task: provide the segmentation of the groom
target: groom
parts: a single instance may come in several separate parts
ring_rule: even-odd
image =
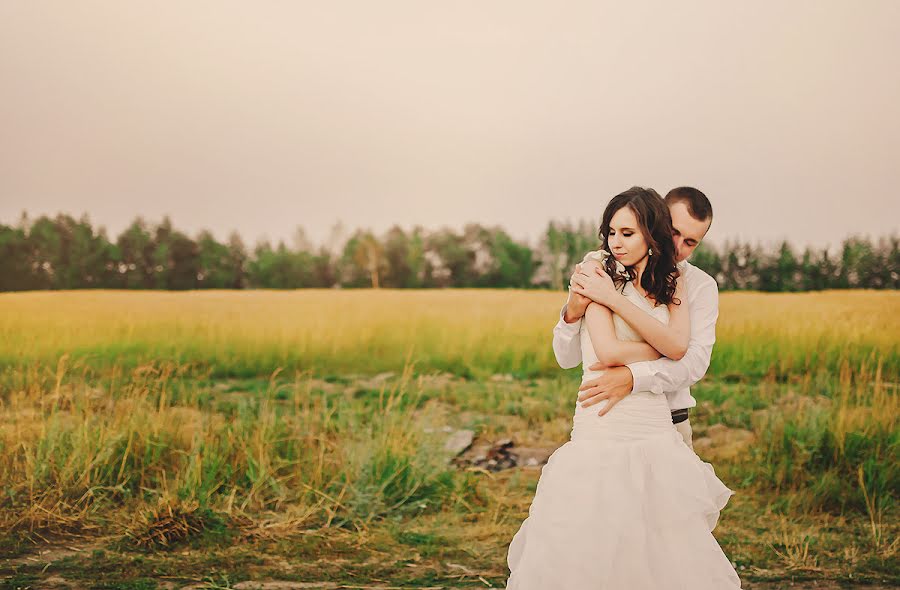
[[[689,345],[684,357],[677,361],[663,357],[657,360],[632,363],[625,366],[607,367],[598,362],[590,366],[591,370],[606,370],[604,374],[581,385],[578,400],[584,406],[594,405],[605,399],[609,402],[598,414],[603,415],[622,399],[634,392],[645,391],[666,395],[674,424],[688,446],[693,449],[688,409],[697,405],[688,388],[703,377],[709,367],[718,315],[718,289],[716,281],[708,274],[686,261],[706,234],[712,222],[712,207],[705,194],[693,187],[680,187],[671,190],[665,197],[672,218],[677,266],[685,278],[690,317],[691,335]],[[581,320],[592,300],[570,290],[569,300],[562,308],[559,321],[553,331],[553,350],[561,368],[573,368],[582,362],[580,339]],[[586,259],[577,265],[570,283],[586,289],[615,290],[613,283],[597,262]],[[616,309],[611,309],[640,333],[634,322],[629,321],[633,314],[645,312],[623,297],[614,298]]]

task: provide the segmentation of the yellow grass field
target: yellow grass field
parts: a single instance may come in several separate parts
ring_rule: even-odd
[[[549,335],[565,297],[562,293],[492,290],[371,291],[308,290],[300,291],[217,291],[175,292],[80,291],[0,294],[0,360],[7,366],[39,362],[51,364],[64,352],[93,366],[172,359],[209,366],[215,375],[266,374],[278,367],[307,369],[318,373],[346,371],[362,373],[401,369],[407,357],[426,367],[445,369],[458,374],[481,375],[503,372],[524,375],[551,375],[559,371],[553,359]],[[773,370],[786,373],[836,369],[843,358],[854,363],[882,358],[891,372],[896,371],[900,340],[900,293],[871,291],[831,292],[796,294],[722,293],[712,372],[757,375]]]

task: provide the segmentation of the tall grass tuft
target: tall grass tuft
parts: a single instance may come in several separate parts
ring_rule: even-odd
[[[790,396],[757,415],[755,429],[759,436],[759,444],[751,449],[751,460],[745,464],[757,482],[775,490],[794,492],[796,501],[806,510],[823,510],[840,513],[848,509],[868,514],[872,521],[873,537],[877,540],[885,512],[894,505],[900,484],[900,442],[898,438],[897,423],[900,407],[895,384],[883,382],[881,363],[873,367],[862,364],[854,371],[846,361],[841,368],[836,395],[832,396]]]
[[[102,508],[128,507],[146,510],[165,497],[197,510],[213,509],[228,514],[273,512],[288,508],[296,524],[362,527],[388,514],[418,513],[436,509],[466,494],[467,475],[449,469],[438,439],[426,428],[431,422],[420,391],[415,388],[410,365],[390,387],[384,385],[371,400],[360,401],[352,388],[335,394],[312,390],[311,379],[299,374],[293,383],[277,384],[274,373],[268,387],[258,395],[241,395],[239,403],[217,406],[200,390],[179,381],[183,367],[172,364],[138,366],[111,391],[99,392],[80,379],[68,379],[66,362],[61,362],[54,391],[33,395],[27,391],[10,391],[0,414],[0,472],[4,482],[0,516],[10,529],[62,532],[92,522],[91,516]],[[157,537],[148,523],[145,533],[133,535],[145,544]]]

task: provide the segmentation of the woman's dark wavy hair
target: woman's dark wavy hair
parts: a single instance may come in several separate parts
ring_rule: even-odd
[[[625,280],[634,280],[637,273],[632,267],[626,267],[626,274],[621,274],[617,271],[615,259],[608,246],[611,219],[617,211],[623,207],[630,207],[637,218],[639,229],[652,252],[640,281],[642,288],[653,297],[657,304],[667,304],[673,302],[680,305],[681,301],[674,297],[677,278],[680,274],[676,266],[675,249],[673,238],[673,228],[669,210],[665,202],[654,189],[635,186],[615,196],[609,203],[604,211],[598,234],[602,250],[608,253],[605,263],[605,271],[613,280],[617,287],[624,286]]]

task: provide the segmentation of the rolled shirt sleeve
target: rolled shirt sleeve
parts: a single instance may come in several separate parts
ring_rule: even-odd
[[[633,377],[633,386],[632,393],[645,391],[649,391],[656,394],[664,394],[663,381],[659,379],[654,379],[655,375],[655,370],[650,367],[650,363],[655,361],[645,361],[628,364],[627,367],[631,370]]]

